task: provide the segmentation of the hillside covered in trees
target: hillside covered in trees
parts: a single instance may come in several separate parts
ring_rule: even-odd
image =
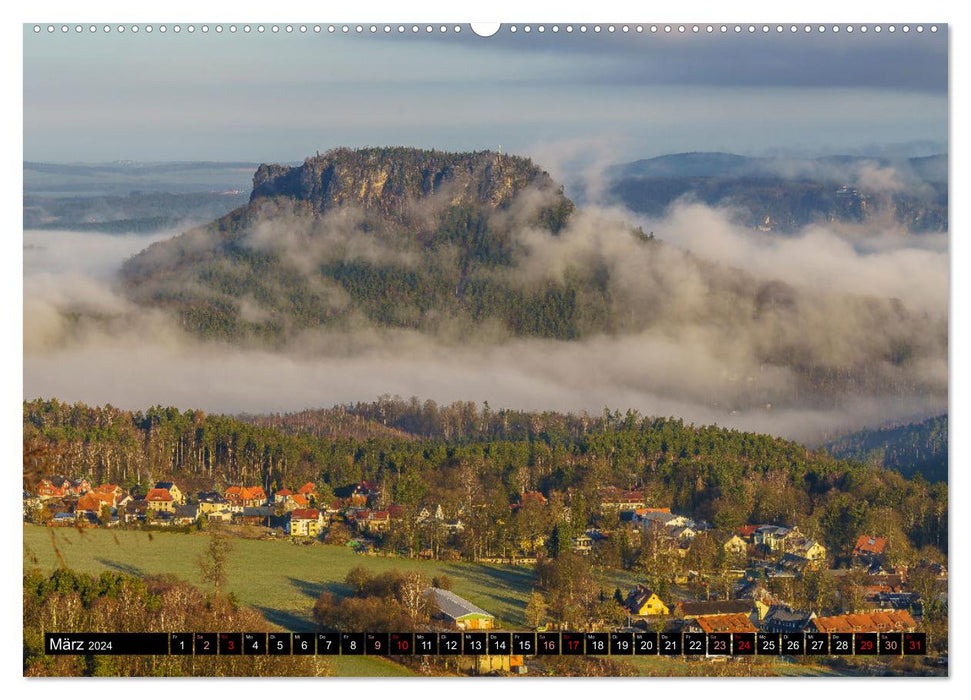
[[[485,542],[511,535],[500,524],[508,518],[509,506],[525,491],[539,490],[571,510],[571,523],[587,523],[598,507],[602,487],[643,488],[652,502],[728,528],[751,522],[798,524],[800,529],[822,539],[836,553],[847,553],[857,535],[867,531],[886,533],[916,549],[928,547],[947,552],[947,487],[856,462],[838,460],[788,440],[714,427],[698,427],[676,420],[605,411],[602,416],[497,411],[467,403],[439,407],[433,403],[384,398],[378,402],[297,415],[234,418],[160,407],[138,412],[40,400],[24,403],[25,454],[31,457],[24,488],[31,488],[42,475],[54,473],[116,483],[143,492],[161,478],[175,478],[187,492],[242,483],[259,483],[270,490],[314,480],[323,494],[364,479],[377,483],[386,501],[410,508],[440,504],[452,512],[465,507],[469,521],[464,540],[469,557]],[[339,426],[376,426],[363,439],[342,435]]]
[[[897,471],[909,479],[917,474],[931,482],[948,481],[948,416],[945,414],[917,423],[878,429],[861,431],[844,436],[826,445],[826,451],[838,458],[855,460]]]

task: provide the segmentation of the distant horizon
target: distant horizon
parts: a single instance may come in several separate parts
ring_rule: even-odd
[[[702,154],[709,155],[730,155],[756,159],[819,159],[833,157],[873,158],[891,160],[895,158],[906,159],[950,156],[948,146],[919,148],[916,144],[889,144],[881,151],[877,149],[854,153],[847,150],[821,150],[813,154],[776,152],[757,154],[726,150],[684,150],[659,152],[653,155],[634,156],[616,163],[630,163],[670,156]],[[123,158],[108,160],[50,160],[23,158],[22,164],[78,166],[163,165],[192,165],[209,164],[227,166],[249,166],[267,163],[288,164],[300,164],[312,154],[298,158],[270,160],[250,159],[185,159],[157,160],[134,158]],[[457,153],[479,151],[496,151],[496,148],[474,149],[452,149],[388,143],[384,144],[354,145],[337,145],[318,150],[321,154],[334,149],[346,148],[360,150],[371,148],[394,147],[413,148],[419,150],[436,150],[448,153]],[[911,151],[893,156],[887,153],[911,147]],[[507,155],[521,155],[532,158],[528,153],[508,150]]]

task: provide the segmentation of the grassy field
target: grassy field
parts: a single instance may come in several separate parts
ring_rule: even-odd
[[[286,629],[297,631],[311,629],[311,608],[323,590],[342,596],[348,592],[343,582],[349,570],[358,565],[374,572],[392,570],[418,570],[430,577],[443,574],[451,578],[456,593],[493,614],[507,627],[523,626],[526,601],[535,584],[533,570],[525,567],[423,561],[401,558],[359,555],[345,547],[294,544],[285,540],[271,541],[235,539],[228,574],[228,587],[241,601],[262,611],[268,620]],[[193,534],[93,529],[81,532],[67,528],[49,528],[24,524],[24,553],[26,566],[36,565],[45,570],[53,569],[57,562],[51,536],[68,568],[95,574],[105,570],[115,570],[137,575],[169,573],[196,585],[202,586],[198,560],[208,546],[209,536],[199,533]],[[609,595],[617,587],[627,590],[635,581],[629,576],[614,574],[603,581],[603,588]]]

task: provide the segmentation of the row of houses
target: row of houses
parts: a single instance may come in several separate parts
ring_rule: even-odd
[[[811,631],[824,632],[846,632],[915,631],[916,623],[909,608],[912,597],[907,597],[907,603],[884,601],[890,607],[881,607],[879,602],[873,609],[853,614],[819,617],[814,612],[795,610],[783,604],[769,604],[757,599],[741,599],[706,601],[679,601],[669,607],[655,592],[643,585],[639,585],[630,591],[623,604],[630,615],[631,625],[643,627],[661,626],[668,631],[743,632],[765,631],[774,633]]]

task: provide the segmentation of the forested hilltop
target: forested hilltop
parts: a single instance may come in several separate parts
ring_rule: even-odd
[[[347,330],[364,319],[381,326],[433,329],[453,318],[468,325],[496,317],[514,334],[572,338],[580,332],[579,306],[599,303],[571,284],[540,284],[534,289],[521,288],[490,273],[511,265],[515,251],[514,227],[535,227],[555,235],[564,225],[575,207],[554,181],[528,159],[491,152],[455,153],[405,148],[340,149],[307,159],[302,166],[261,165],[255,173],[250,203],[204,227],[152,246],[126,263],[122,275],[133,299],[176,311],[184,326],[206,338],[283,340],[300,331],[322,326]],[[602,304],[587,310],[588,316],[602,310]]]
[[[411,509],[439,503],[452,512],[465,507],[468,519],[465,541],[471,553],[484,541],[510,536],[502,527],[511,506],[523,492],[538,490],[570,510],[572,523],[587,523],[598,507],[601,490],[607,486],[644,489],[653,505],[669,507],[728,529],[749,522],[797,523],[801,530],[821,539],[836,553],[847,553],[858,534],[877,530],[917,550],[928,547],[947,552],[947,487],[855,462],[838,460],[790,441],[715,427],[686,425],[683,421],[605,411],[601,416],[495,410],[466,402],[440,407],[431,402],[384,399],[378,402],[286,416],[230,417],[156,406],[143,412],[39,400],[24,403],[25,488],[32,488],[41,475],[54,473],[112,483],[143,492],[160,479],[177,479],[186,492],[238,484],[261,484],[270,491],[313,480],[323,495],[365,479],[378,485],[386,501]]]
[[[908,478],[918,473],[931,482],[948,481],[948,416],[944,414],[918,423],[856,432],[842,437],[826,445],[826,450],[838,458],[852,459],[898,471]]]

